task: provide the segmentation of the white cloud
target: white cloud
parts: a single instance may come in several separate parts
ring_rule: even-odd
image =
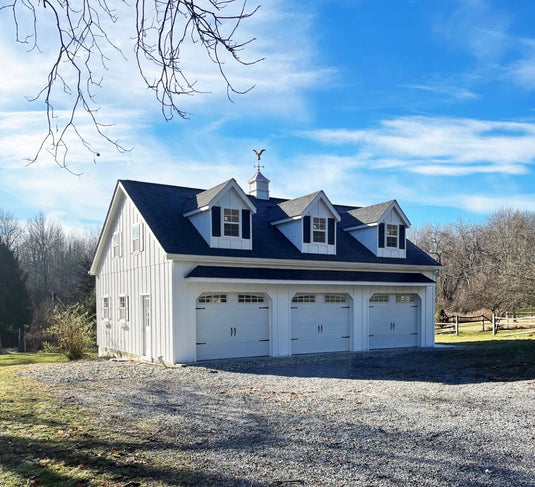
[[[421,117],[406,117],[384,121],[379,128],[365,130],[349,131],[345,129],[337,130],[320,130],[309,132],[308,136],[326,144],[354,144],[359,152],[355,156],[362,160],[367,160],[378,167],[405,167],[410,171],[428,174],[461,175],[480,173],[496,173],[521,174],[526,172],[526,166],[535,163],[535,124],[529,123],[485,121],[461,118]]]

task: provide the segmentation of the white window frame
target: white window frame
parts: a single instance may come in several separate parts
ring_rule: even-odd
[[[327,241],[327,218],[321,217],[312,217],[312,243],[321,243],[325,244]]]
[[[113,259],[117,259],[121,257],[122,253],[121,236],[121,231],[117,231],[113,233],[112,238],[111,246],[112,248],[112,257]]]
[[[102,297],[102,315],[101,313],[102,319],[106,322],[110,321],[110,299],[108,295]]]
[[[117,308],[118,316],[118,321],[121,323],[125,323],[129,321],[129,299],[128,295],[120,295],[118,298]]]
[[[387,248],[399,248],[399,226],[394,224],[386,224],[385,238],[386,240],[385,244]]]
[[[132,225],[131,241],[132,249],[132,253],[138,253],[143,250],[142,241],[142,228],[141,221]]]
[[[237,238],[241,238],[241,213],[240,209],[230,208],[223,208],[223,231],[222,233],[224,237]],[[237,228],[237,235],[234,234],[236,231]],[[227,228],[229,231],[227,234]],[[230,232],[231,228],[233,232]]]

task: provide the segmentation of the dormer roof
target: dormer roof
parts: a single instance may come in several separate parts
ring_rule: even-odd
[[[309,207],[317,201],[321,199],[329,209],[333,216],[339,222],[341,219],[340,215],[323,191],[322,190],[294,199],[281,202],[273,208],[270,214],[270,222],[275,225],[290,220],[299,219],[303,217],[306,213]]]
[[[250,178],[248,182],[249,184],[251,183],[260,181],[265,182],[270,182],[270,180],[263,175],[258,169],[254,176]]]
[[[222,183],[207,190],[201,192],[190,198],[187,202],[184,209],[184,216],[191,216],[197,213],[205,211],[212,207],[215,201],[222,195],[232,187],[240,196],[251,211],[252,213],[256,213],[256,208],[238,184],[235,179],[232,178]]]
[[[380,222],[384,215],[394,207],[406,226],[410,227],[410,222],[396,200],[391,200],[385,202],[365,207],[357,208],[347,211],[341,227],[345,230],[353,230],[361,227],[372,226]]]

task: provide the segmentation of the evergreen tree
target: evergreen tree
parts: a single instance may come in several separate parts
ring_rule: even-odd
[[[21,268],[17,259],[11,250],[0,240],[0,352],[2,348],[2,336],[5,332],[19,329],[31,321],[31,308],[29,296],[25,284],[26,277]]]

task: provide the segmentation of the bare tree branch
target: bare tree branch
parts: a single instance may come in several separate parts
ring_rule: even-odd
[[[45,106],[47,127],[46,133],[34,154],[28,160],[28,164],[34,164],[44,152],[48,152],[59,166],[70,171],[68,161],[70,137],[75,137],[95,158],[100,155],[80,129],[82,119],[88,117],[96,133],[120,152],[130,150],[108,136],[106,129],[111,125],[100,122],[95,94],[104,81],[110,59],[106,54],[110,49],[122,53],[110,38],[107,25],[115,25],[119,16],[108,0],[12,0],[9,4],[0,6],[0,12],[8,10],[14,22],[16,41],[27,46],[29,51],[40,50],[40,28],[43,22],[52,21],[55,28],[57,51],[44,86],[31,101],[43,100]],[[176,115],[186,119],[190,115],[180,108],[179,96],[200,93],[195,82],[183,70],[181,59],[186,41],[200,45],[223,79],[229,100],[232,94],[244,94],[251,90],[253,85],[241,91],[233,86],[227,74],[225,60],[229,58],[239,64],[250,65],[262,60],[246,61],[240,57],[242,50],[255,38],[242,42],[235,41],[236,33],[242,21],[254,15],[259,7],[247,10],[246,0],[156,0],[136,0],[133,6],[122,0],[121,5],[135,10],[135,34],[133,45],[139,72],[146,86],[154,92],[165,120],[169,121]],[[66,97],[69,101],[67,110],[57,110]],[[22,29],[22,24],[32,26],[28,29]]]

